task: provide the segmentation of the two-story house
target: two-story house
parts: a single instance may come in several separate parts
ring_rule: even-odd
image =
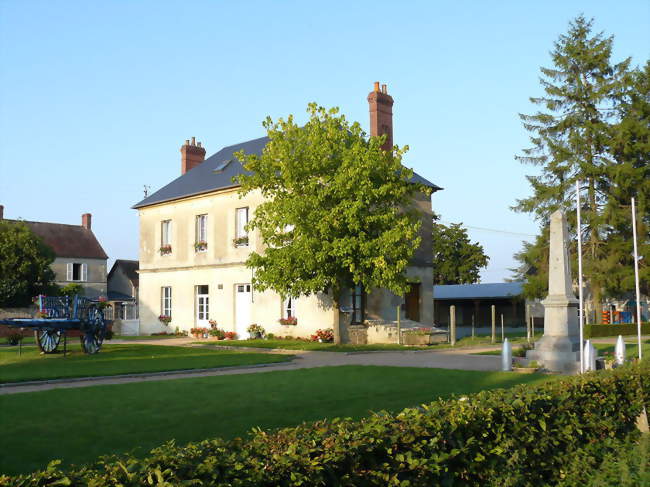
[[[45,244],[52,248],[55,254],[55,261],[50,265],[55,274],[55,283],[62,287],[73,283],[82,285],[85,297],[96,298],[107,295],[107,256],[91,229],[92,217],[91,213],[86,213],[81,216],[81,225],[74,225],[44,222],[24,221],[35,234],[42,238]],[[0,206],[0,219],[2,219],[4,207]]]
[[[244,264],[251,251],[264,252],[261,240],[257,232],[247,233],[245,225],[263,198],[259,192],[253,192],[240,199],[233,177],[245,171],[233,154],[239,150],[260,154],[269,140],[265,137],[226,147],[207,159],[205,149],[194,137],[181,147],[181,176],[134,206],[139,212],[140,228],[140,332],[148,333],[165,329],[158,319],[159,315],[172,316],[171,326],[183,329],[205,326],[213,319],[221,329],[237,331],[240,338],[247,338],[246,327],[255,322],[274,334],[307,337],[319,328],[331,328],[338,310],[333,309],[331,296],[323,293],[306,297],[283,299],[273,291],[257,292],[252,285],[253,274]],[[414,203],[422,212],[421,242],[406,272],[413,283],[410,291],[404,298],[382,289],[364,290],[352,288],[341,297],[342,323],[360,323],[367,319],[390,321],[395,319],[397,305],[402,305],[405,313],[401,316],[428,325],[433,323],[432,294],[432,252],[431,248],[432,212],[430,194],[417,193]],[[386,147],[392,147],[392,97],[387,93],[386,86],[375,82],[375,89],[368,95],[371,135],[387,134]],[[429,187],[432,193],[442,189],[417,174],[412,179]],[[297,325],[282,325],[279,319],[297,318]]]

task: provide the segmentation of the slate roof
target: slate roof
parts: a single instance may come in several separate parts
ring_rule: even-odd
[[[129,280],[135,287],[139,287],[139,276],[138,272],[139,266],[139,261],[135,260],[116,259],[112,267],[107,276],[107,280],[109,280],[114,271],[120,268],[124,273]]]
[[[240,162],[234,157],[233,153],[243,150],[247,153],[261,154],[268,141],[268,137],[263,137],[226,147],[208,158],[204,162],[182,175],[132,207],[135,209],[151,205],[218,190],[236,187],[239,186],[232,181],[233,177],[246,172]],[[436,191],[443,189],[415,173],[411,181],[426,185]]]
[[[507,282],[503,283],[464,284],[458,285],[434,285],[434,300],[455,299],[459,300],[464,299],[507,298],[515,296],[519,296],[522,292],[523,282]]]
[[[53,249],[57,257],[85,258],[96,259],[107,259],[108,257],[91,230],[78,225],[41,222],[24,221],[36,235],[40,236],[48,246]]]

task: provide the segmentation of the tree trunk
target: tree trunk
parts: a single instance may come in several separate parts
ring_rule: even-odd
[[[342,342],[340,320],[340,301],[339,303],[340,295],[340,291],[337,289],[332,289],[333,313],[333,322],[332,329],[333,327],[334,344],[341,344]]]

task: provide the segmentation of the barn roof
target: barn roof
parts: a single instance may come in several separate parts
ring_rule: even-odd
[[[521,295],[523,288],[523,282],[507,282],[503,283],[490,283],[472,284],[450,285],[434,285],[434,300],[447,300],[498,298],[506,298],[515,297]]]

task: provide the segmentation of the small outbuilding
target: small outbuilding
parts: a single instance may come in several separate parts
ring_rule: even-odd
[[[491,327],[492,313],[492,306],[495,306],[496,323],[500,326],[502,315],[504,324],[508,328],[518,327],[525,328],[530,313],[533,317],[536,328],[543,326],[543,308],[539,302],[526,300],[522,295],[523,287],[523,282],[506,282],[502,283],[492,283],[449,285],[434,285],[434,319],[437,326],[448,326],[450,319],[450,306],[455,305],[456,321],[457,326],[466,326],[471,327],[473,323],[477,329]]]

